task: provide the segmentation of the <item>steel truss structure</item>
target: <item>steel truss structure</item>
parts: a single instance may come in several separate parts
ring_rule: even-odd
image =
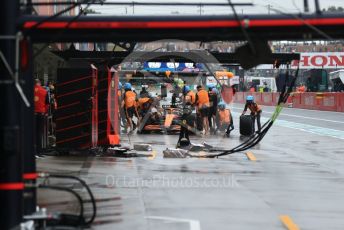
[[[36,16],[20,13],[20,7],[19,0],[4,0],[0,9],[1,26],[0,33],[1,38],[0,43],[1,54],[0,105],[2,110],[0,126],[0,140],[1,144],[0,157],[0,196],[2,207],[0,211],[0,226],[5,229],[9,229],[19,225],[23,219],[24,205],[27,214],[34,212],[36,202],[34,198],[29,199],[29,204],[23,202],[23,191],[28,192],[28,179],[33,185],[37,176],[35,169],[34,133],[33,88],[31,43],[42,42],[46,43],[65,42],[126,42],[153,41],[163,39],[180,39],[188,41],[228,41],[249,40],[253,44],[257,41],[280,40],[327,39],[340,39],[344,37],[344,16],[337,14],[320,14],[247,15],[199,16],[174,16],[168,17],[146,16],[120,17],[83,16],[79,15],[74,17],[62,16]],[[103,57],[108,55],[117,63],[130,53],[110,53],[102,53]],[[235,57],[228,54],[214,54],[220,62],[235,61]],[[19,50],[13,41],[21,33],[26,44]],[[272,61],[279,58],[273,54],[268,60]],[[75,7],[90,2],[88,1],[80,1]],[[164,57],[171,60],[172,53]],[[174,61],[179,61],[178,57],[174,56]],[[18,95],[17,91],[22,88],[22,92]]]

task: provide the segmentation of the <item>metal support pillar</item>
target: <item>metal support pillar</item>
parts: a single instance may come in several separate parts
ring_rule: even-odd
[[[22,138],[21,145],[23,146],[22,150],[23,158],[23,177],[25,184],[29,185],[33,185],[36,183],[37,173],[36,175],[35,152],[35,131],[34,108],[33,104],[34,92],[33,90],[34,86],[34,79],[32,75],[33,71],[32,49],[32,45],[30,41],[24,38],[21,43],[21,55],[22,59],[20,77],[21,81],[21,85],[23,88],[23,92],[26,96],[31,105],[32,106],[26,106],[23,102],[21,108],[21,132]],[[24,191],[24,215],[30,215],[36,211],[36,188],[33,186],[27,186]]]
[[[3,22],[0,28],[0,35],[4,38],[0,40],[0,50],[2,54],[0,65],[0,107],[2,112],[0,114],[0,202],[1,206],[0,211],[0,223],[1,229],[10,229],[16,226],[22,221],[23,209],[23,192],[24,186],[22,178],[22,166],[20,124],[20,108],[22,102],[18,93],[16,82],[16,76],[12,73],[17,73],[16,57],[18,57],[16,48],[17,40],[9,37],[15,37],[17,33],[16,29],[17,19],[19,15],[19,0],[3,0],[0,10],[0,21]]]
[[[304,12],[307,12],[308,14],[309,10],[308,0],[304,0]]]
[[[320,7],[319,0],[315,0],[315,8],[316,14],[320,15],[322,13]]]

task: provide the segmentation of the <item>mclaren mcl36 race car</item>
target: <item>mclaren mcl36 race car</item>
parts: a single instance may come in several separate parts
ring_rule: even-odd
[[[189,109],[186,113],[185,108],[177,107],[176,108],[166,105],[162,105],[162,112],[157,111],[157,109],[153,108],[143,116],[140,127],[139,126],[138,133],[140,134],[155,133],[174,134],[178,134],[181,128],[181,125],[187,125],[191,133],[195,133],[195,115]]]

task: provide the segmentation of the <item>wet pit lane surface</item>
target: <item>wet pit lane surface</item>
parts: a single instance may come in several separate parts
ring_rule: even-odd
[[[344,225],[344,165],[343,139],[339,136],[320,129],[344,131],[340,123],[335,127],[325,120],[344,121],[340,119],[344,114],[288,109],[281,112],[287,114],[279,119],[260,144],[249,151],[256,157],[256,161],[249,160],[245,152],[213,159],[188,158],[184,159],[164,159],[162,152],[167,147],[175,147],[178,136],[172,135],[147,134],[143,135],[133,134],[129,140],[127,136],[122,136],[122,143],[131,146],[135,143],[150,143],[156,153],[154,157],[126,158],[100,157],[47,157],[37,160],[38,169],[79,175],[89,183],[97,199],[98,215],[92,229],[233,229],[243,230],[264,229],[287,229],[279,217],[286,215],[303,230],[325,229],[342,230]],[[191,136],[193,143],[207,143],[218,148],[230,148],[242,143],[238,130],[238,114],[242,111],[234,108],[235,128],[230,138],[225,138],[221,135],[213,136]],[[55,202],[68,202],[68,197],[56,196],[44,194],[41,200],[48,208],[60,205]],[[263,119],[267,119],[272,111],[273,107],[264,107]],[[294,116],[313,117],[321,120],[303,118],[295,121]],[[319,133],[315,133],[314,127],[319,128]],[[242,108],[241,104],[234,107]]]

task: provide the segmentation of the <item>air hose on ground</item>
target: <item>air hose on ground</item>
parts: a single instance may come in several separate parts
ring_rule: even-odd
[[[84,215],[84,204],[85,202],[78,193],[73,190],[72,189],[58,186],[46,185],[43,184],[38,186],[39,188],[56,190],[68,192],[75,196],[80,204],[80,211],[79,216],[63,214],[60,215],[61,219],[57,222],[51,221],[50,224],[52,225],[56,225],[79,226],[90,226],[93,222],[95,219],[97,213],[96,202],[93,194],[91,190],[84,180],[81,179],[75,176],[67,175],[56,174],[44,173],[38,173],[39,178],[57,178],[75,180],[79,182],[86,190],[90,198],[92,205],[93,212],[91,217],[87,220],[86,219]]]
[[[296,71],[295,76],[292,80],[289,85],[287,85],[288,79],[289,81],[289,75],[287,70],[287,72],[285,81],[283,89],[281,93],[275,110],[273,114],[269,120],[262,126],[262,129],[260,133],[257,133],[253,135],[247,140],[239,145],[233,148],[228,150],[224,150],[220,153],[216,154],[211,154],[199,156],[193,156],[191,157],[204,158],[213,158],[232,154],[237,152],[241,152],[251,148],[258,144],[264,137],[278,117],[281,112],[283,108],[283,105],[286,103],[289,96],[295,84],[299,71],[299,66]]]
[[[84,180],[81,179],[75,176],[66,175],[54,174],[48,174],[49,177],[54,178],[61,178],[75,180],[79,182],[87,191],[89,195],[92,205],[93,212],[91,217],[89,220],[85,221],[85,224],[88,225],[92,224],[95,218],[97,213],[96,202],[93,194],[91,190]]]
[[[83,226],[85,225],[84,216],[84,208],[83,201],[81,197],[78,193],[71,189],[63,187],[58,186],[44,185],[39,185],[38,188],[54,190],[67,192],[71,194],[75,197],[76,197],[79,203],[80,207],[80,211],[78,216],[72,215],[68,215],[64,214],[60,215],[60,220],[56,223],[51,223],[49,224],[56,225],[60,225],[62,224],[68,226]]]

